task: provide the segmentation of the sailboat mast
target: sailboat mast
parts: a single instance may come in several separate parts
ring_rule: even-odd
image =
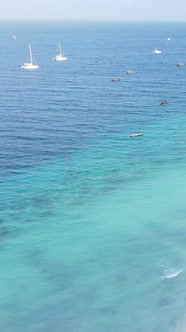
[[[29,44],[30,58],[31,65],[33,63],[32,56],[31,45]]]
[[[60,43],[58,43],[59,47],[59,50],[61,56],[62,54],[61,47]]]

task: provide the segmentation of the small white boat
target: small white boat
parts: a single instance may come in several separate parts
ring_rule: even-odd
[[[178,64],[177,62],[177,67],[183,67],[185,65],[181,62],[179,62]]]
[[[122,79],[119,77],[115,77],[111,80],[115,82],[116,81],[120,81]]]
[[[126,72],[126,74],[131,75],[137,73],[134,71],[130,70]]]
[[[133,133],[135,134],[130,134],[129,137],[134,137],[143,136],[143,133]]]
[[[154,49],[153,54],[160,54],[162,52],[160,50]]]
[[[33,61],[32,52],[31,45],[29,44],[30,59],[30,63],[24,63],[21,67],[21,69],[30,70],[38,69],[39,67],[38,65],[34,64],[33,65]]]
[[[56,55],[53,59],[53,60],[58,61],[63,61],[67,60],[67,57],[64,57],[62,54],[61,47],[60,43],[58,43],[59,49],[59,53],[61,54]]]
[[[172,39],[168,37],[167,40],[168,41],[170,41]]]

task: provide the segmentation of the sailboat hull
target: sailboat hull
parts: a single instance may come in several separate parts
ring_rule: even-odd
[[[21,69],[32,70],[37,69],[40,67],[38,65],[34,65],[31,63],[25,63],[22,67],[21,65]]]
[[[67,59],[67,58],[60,55],[58,55],[52,60],[59,61],[66,61]]]

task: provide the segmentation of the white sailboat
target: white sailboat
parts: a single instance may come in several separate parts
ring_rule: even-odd
[[[31,45],[29,44],[30,61],[30,63],[24,63],[21,67],[21,69],[31,70],[36,69],[40,68],[39,67],[38,65],[34,64],[33,65],[33,61],[32,52]]]
[[[59,54],[54,57],[53,60],[58,61],[63,61],[67,60],[67,57],[64,57],[62,54],[61,46],[59,42],[58,44],[59,48]]]

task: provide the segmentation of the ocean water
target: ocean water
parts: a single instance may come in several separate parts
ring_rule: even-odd
[[[1,85],[0,94],[0,323],[0,332],[182,332],[186,331],[186,152],[186,67],[179,68],[175,65],[181,61],[185,62],[186,24],[148,24],[105,22],[95,22],[35,23],[1,23],[0,28]],[[39,70],[28,72],[20,69],[21,65],[29,60],[28,46],[31,42],[34,59],[39,66]],[[53,61],[59,40],[68,61],[60,63]],[[129,138],[130,133],[143,132],[143,137]],[[157,56],[152,53],[155,47],[163,52]],[[136,75],[126,75],[126,70],[134,70]],[[122,77],[120,82],[110,81],[117,76]],[[159,105],[162,100],[168,100],[168,105]]]

